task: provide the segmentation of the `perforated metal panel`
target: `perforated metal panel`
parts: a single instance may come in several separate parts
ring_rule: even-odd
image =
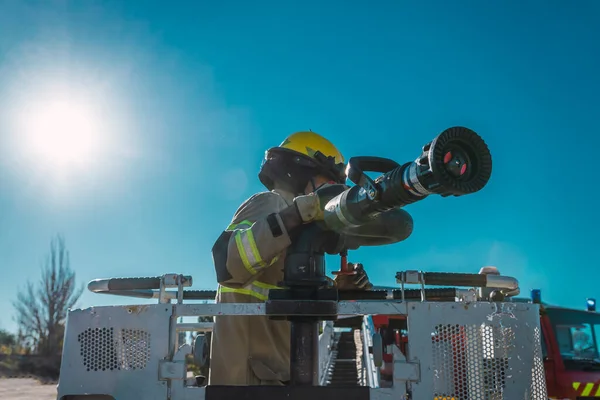
[[[146,367],[146,365],[150,358],[150,333],[142,330],[123,329],[121,332],[121,336],[117,342],[117,346],[121,369],[130,370],[142,369]]]
[[[534,335],[536,344],[534,347],[534,361],[532,369],[532,373],[531,392],[534,399],[547,399],[547,390],[545,384],[545,373],[543,361],[543,356],[541,346],[541,329],[537,325],[534,329]]]
[[[80,344],[80,353],[87,371],[126,370],[144,369],[150,358],[150,333],[141,330],[123,329],[115,331],[114,327],[105,327],[103,328],[89,328],[82,332],[78,336],[78,340]]]
[[[417,303],[409,307],[409,358],[421,366],[421,380],[413,385],[413,395],[417,398],[464,400],[547,400],[545,379],[541,355],[539,317],[534,307],[526,305],[480,303],[467,305],[446,303]]]
[[[167,382],[159,379],[160,361],[169,355],[168,342],[172,305],[150,305],[106,306],[71,310],[67,320],[57,400],[63,399],[67,396],[86,398],[91,395],[111,396],[106,398],[124,399],[164,400],[168,398],[167,391]]]
[[[510,328],[504,328],[486,325],[472,325],[446,324],[437,326],[432,337],[432,353],[434,369],[437,379],[434,379],[434,396],[439,398],[470,399],[502,399],[501,394],[506,384],[506,376],[508,368],[508,358],[512,353],[514,334]]]
[[[83,359],[83,363],[86,367],[88,371],[102,371],[118,369],[116,352],[114,346],[113,328],[97,328],[93,329],[89,328],[78,335],[78,341],[80,344],[81,356]]]

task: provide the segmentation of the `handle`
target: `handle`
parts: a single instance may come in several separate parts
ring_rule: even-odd
[[[159,290],[161,286],[161,279],[165,279],[165,287],[173,287],[178,285],[178,279],[181,279],[181,283],[183,287],[190,287],[192,284],[192,278],[193,277],[173,274],[162,277],[147,277],[125,278],[113,278],[97,279],[93,280],[88,283],[88,290],[89,290],[95,293],[108,293],[113,294],[113,292],[121,291],[154,290]]]
[[[348,162],[347,171],[347,178],[358,186],[363,187],[371,199],[377,198],[378,188],[375,182],[364,172],[373,172],[386,173],[400,166],[398,163],[390,159],[378,157],[366,156],[361,156],[357,157],[351,157]]]
[[[419,284],[441,286],[476,287],[487,288],[495,288],[513,290],[519,289],[517,278],[507,276],[480,274],[457,273],[424,272],[414,271],[401,271],[396,274],[396,279],[400,282],[411,284]]]
[[[348,162],[347,175],[349,180],[358,185],[363,186],[363,178],[371,179],[366,176],[365,172],[371,172],[386,173],[400,166],[396,161],[387,158],[368,156],[359,156],[355,157],[351,157]]]

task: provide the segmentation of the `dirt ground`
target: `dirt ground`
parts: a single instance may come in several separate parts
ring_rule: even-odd
[[[56,400],[57,395],[56,384],[40,384],[37,380],[26,378],[0,378],[0,400]]]

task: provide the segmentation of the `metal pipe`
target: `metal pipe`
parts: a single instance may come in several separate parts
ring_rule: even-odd
[[[105,294],[129,297],[149,299],[159,299],[160,295],[160,291],[148,289],[124,290],[107,290],[109,291],[101,290],[103,288],[98,285],[92,285],[91,291],[98,294]],[[182,294],[184,300],[214,300],[216,296],[216,291],[212,290],[184,290]],[[164,298],[169,300],[177,298],[178,292],[172,291],[164,291]]]
[[[366,291],[356,290],[340,291],[338,295],[340,301],[349,300],[402,300],[402,289],[395,289],[393,290],[372,290]],[[413,300],[422,301],[423,292],[427,300],[434,301],[453,301],[457,295],[457,288],[430,288],[428,289],[414,289],[404,289],[404,300],[410,301]]]
[[[291,320],[291,357],[290,361],[291,381],[291,385],[302,386],[318,386],[318,322],[314,321],[296,320]]]
[[[189,331],[208,332],[212,332],[214,323],[209,322],[199,322],[197,323],[178,323],[176,327],[177,332],[178,331]]]
[[[260,315],[281,316],[298,315],[291,313],[282,313],[276,312],[266,313],[266,303],[227,303],[185,304],[180,305],[176,304],[172,306],[176,309],[176,316],[204,316],[227,315],[231,314],[240,315]],[[407,303],[403,303],[396,301],[339,301],[338,306],[337,313],[331,315],[337,315],[338,317],[373,314],[396,315],[407,315]]]
[[[333,348],[334,336],[333,325],[332,321],[327,321],[324,326],[323,333],[319,337],[319,385],[325,387],[328,379],[328,375],[332,362]],[[326,353],[327,359],[323,362],[324,366],[321,365],[321,355],[325,356]]]
[[[379,384],[377,374],[375,368],[373,357],[372,357],[368,347],[372,346],[372,335],[374,330],[374,326],[372,323],[372,318],[369,316],[364,316],[363,319],[362,330],[363,352],[363,362],[365,365],[367,372],[367,385],[373,388],[378,388]]]
[[[172,361],[177,349],[178,345],[178,337],[176,328],[177,322],[177,318],[176,311],[174,308],[171,315],[169,319],[169,333],[168,348],[169,352],[168,361]]]
[[[125,290],[111,291],[97,290],[97,287],[93,287],[94,290],[90,289],[93,292],[99,294],[107,294],[120,296],[140,298],[149,299],[159,299],[159,293],[158,291],[142,289],[134,290]],[[176,298],[175,294],[171,295],[172,292],[167,292],[168,297],[172,299]]]
[[[514,277],[498,275],[485,275],[487,281],[485,287],[489,288],[493,288],[508,289],[513,290],[518,289],[518,280]]]
[[[167,278],[176,279],[175,282],[170,282],[165,287],[177,287],[176,282],[178,282],[184,287],[192,287],[192,276],[174,276],[170,274],[162,277],[149,277],[127,278],[105,278],[92,280],[88,284],[88,289],[93,292],[106,292],[119,291],[140,290],[147,289],[151,290],[156,289],[160,289],[161,285],[161,280],[166,277]]]

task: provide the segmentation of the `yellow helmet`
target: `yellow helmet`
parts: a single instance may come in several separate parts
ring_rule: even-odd
[[[341,152],[328,140],[322,136],[312,131],[300,131],[290,135],[277,147],[272,148],[266,151],[259,175],[261,182],[271,191],[274,187],[274,182],[277,181],[280,185],[296,194],[303,193],[306,186],[311,179],[318,175],[323,175],[337,183],[344,183],[346,179],[345,170],[345,160]]]
[[[289,136],[278,147],[295,151],[315,159],[315,153],[318,151],[327,157],[333,157],[336,164],[344,164],[345,162],[344,158],[340,151],[328,140],[322,136],[312,131],[303,131],[294,133]]]

